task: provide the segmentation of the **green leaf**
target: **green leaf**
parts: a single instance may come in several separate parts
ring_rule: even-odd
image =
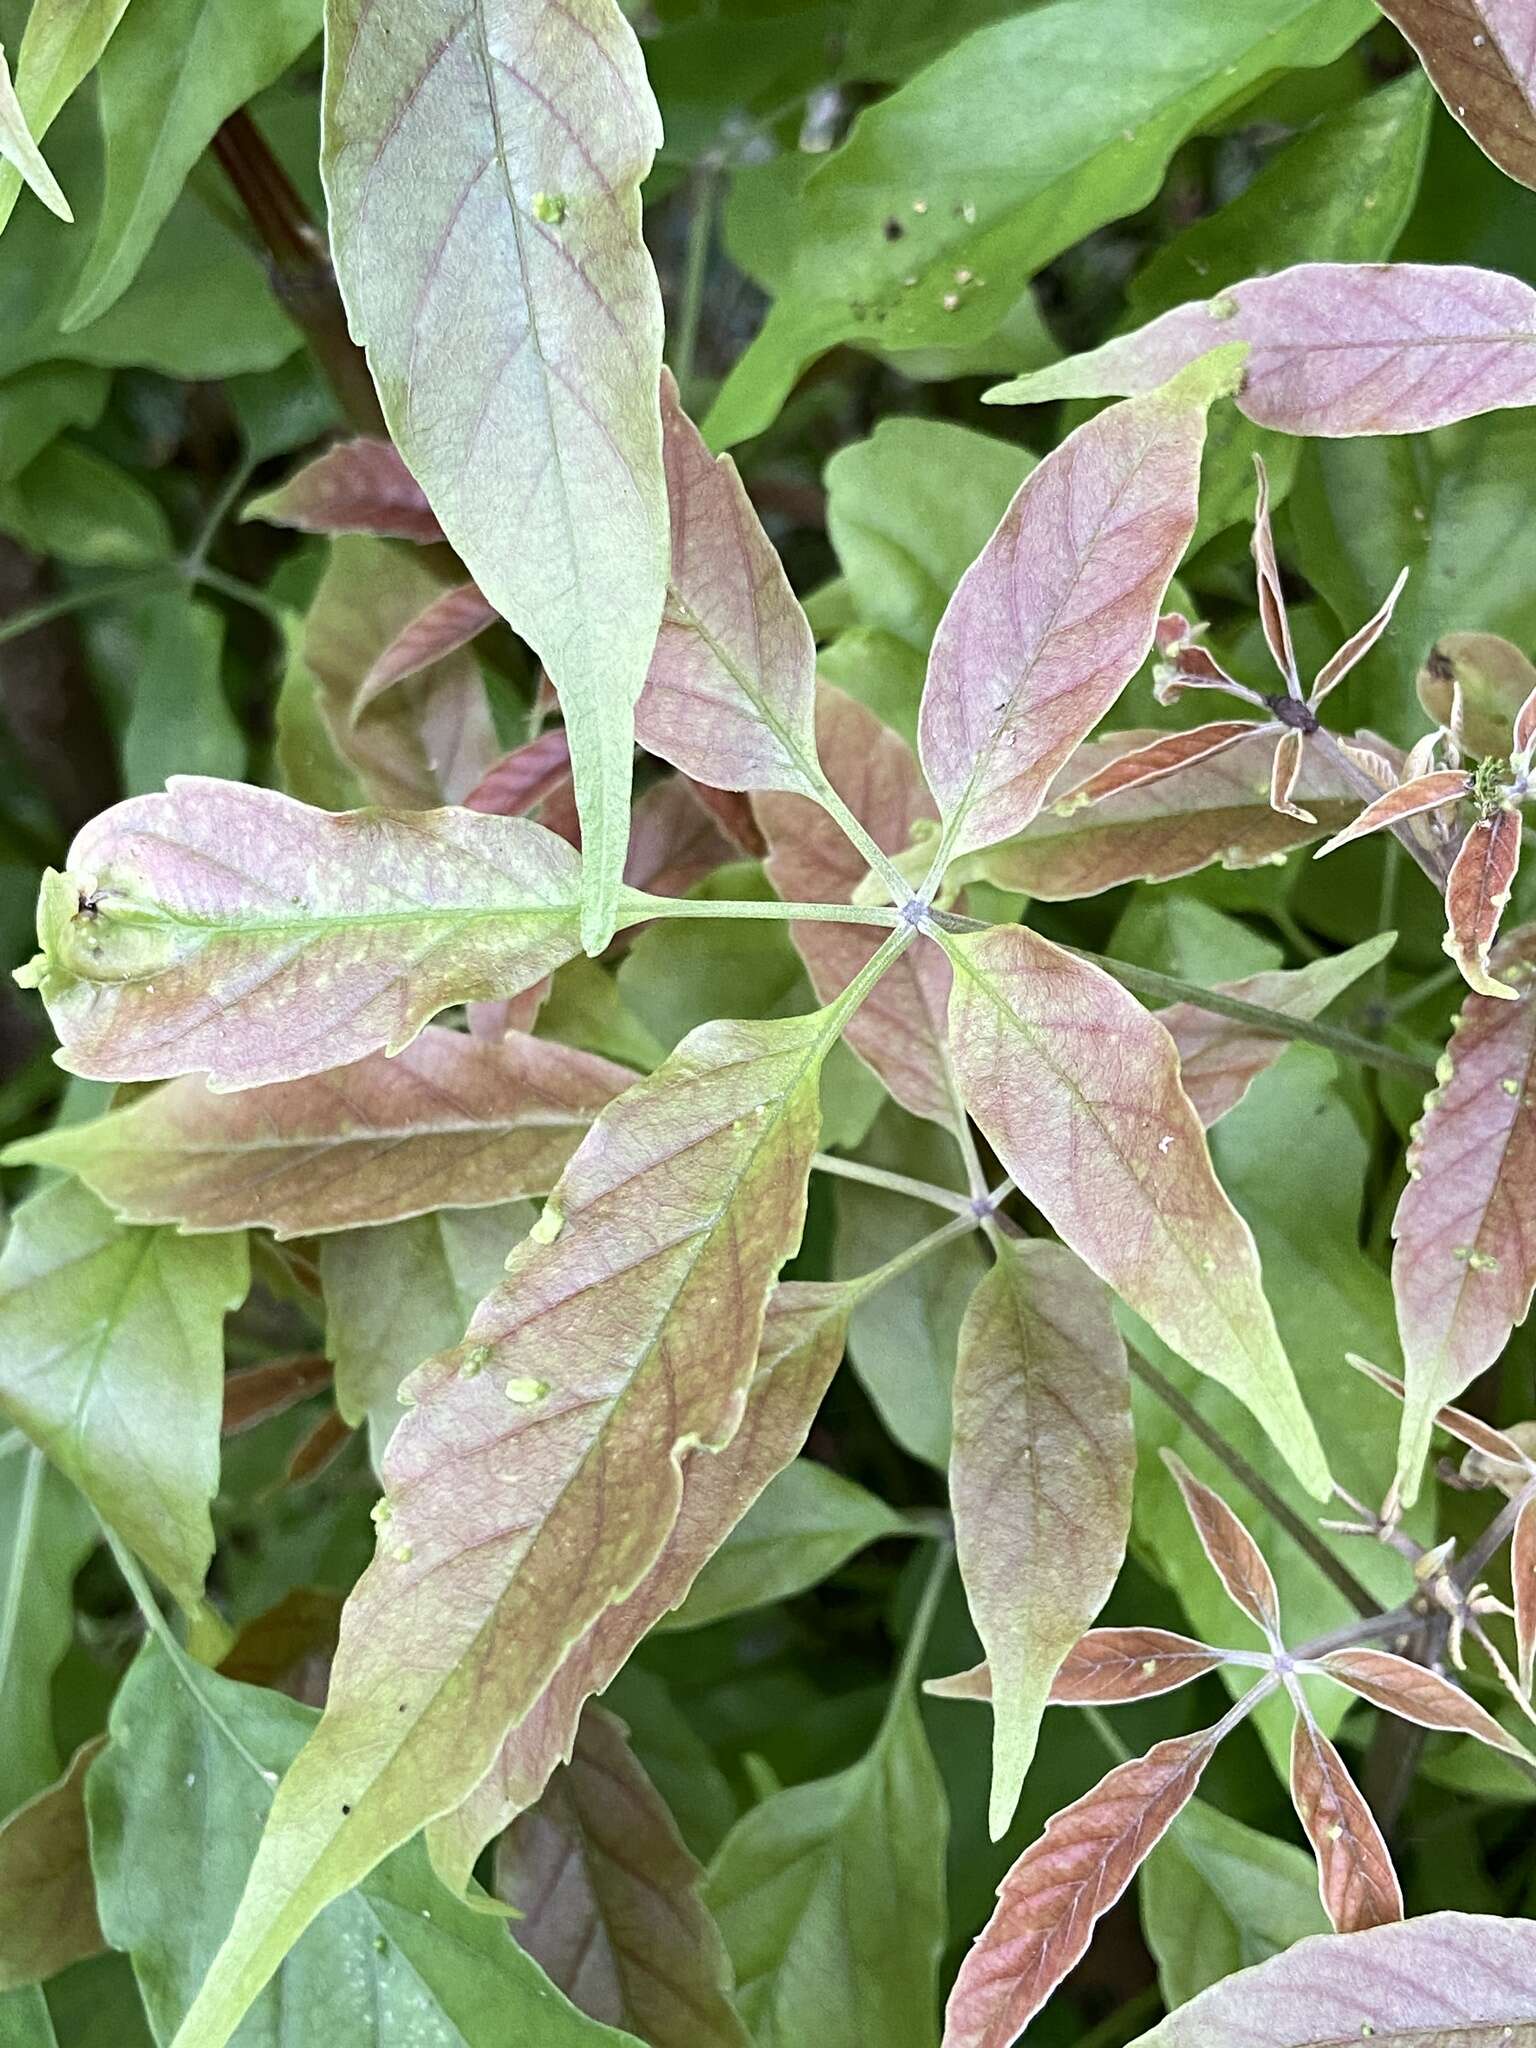
[[[0,530],[11,532],[36,551],[85,567],[144,567],[167,563],[175,552],[171,532],[162,507],[138,479],[83,445],[62,439],[51,445],[0,491]]]
[[[909,1532],[905,1521],[874,1494],[826,1466],[802,1456],[778,1475],[705,1565],[683,1604],[659,1626],[670,1629],[691,1628],[793,1596],[815,1585],[869,1544]]]
[[[35,1986],[0,1994],[0,2028],[8,2048],[59,2048],[58,2038],[54,2030],[47,2003],[40,1988]]]
[[[99,1953],[104,1945],[97,1917],[84,1799],[85,1772],[101,1746],[100,1738],[81,1746],[62,1779],[39,1792],[0,1825],[0,1994],[49,1978],[76,1961]]]
[[[99,419],[107,401],[111,381],[103,370],[86,364],[49,363],[21,371],[0,381],[0,486],[10,484],[67,426],[90,427]]]
[[[15,95],[26,127],[40,142],[65,102],[102,55],[130,0],[34,0],[27,19],[16,66]],[[8,163],[0,165],[0,231],[8,223],[24,181],[21,167]]]
[[[237,1904],[273,1791],[318,1717],[282,1694],[223,1679],[153,1642],[141,1651],[113,1703],[109,1747],[90,1775],[88,1799],[104,1929],[114,1946],[128,1950],[159,2040],[166,2041],[183,2020]],[[509,1939],[500,1921],[455,1899],[435,1880],[421,1845],[412,1843],[326,1910],[295,1948],[239,2033],[241,2046],[303,2037],[354,2048],[377,2042],[379,2014],[406,2039],[430,2039],[451,2048],[504,2048],[510,2039],[549,2048],[600,2048],[633,2040],[581,2016]]]
[[[724,1935],[737,1976],[738,2003],[758,2048],[794,2048],[813,2040],[822,2048],[936,2048],[938,1964],[944,1929],[944,1859],[947,1819],[943,1790],[910,1689],[900,1684],[873,1747],[858,1763],[833,1778],[797,1785],[768,1797],[735,1824],[712,1868],[706,1896]]]
[[[1194,1367],[1234,1391],[1255,1415],[1310,1493],[1326,1500],[1331,1486],[1326,1462],[1265,1300],[1254,1238],[1215,1177],[1200,1124],[1180,1083],[1176,1050],[1164,1029],[1107,976],[1022,927],[998,927],[980,936],[944,939],[955,970],[950,1041],[967,1106],[1014,1179],[1081,1258]]]
[[[4,51],[0,47],[0,157],[34,193],[49,211],[67,223],[73,224],[73,213],[29,126],[26,111],[18,99]]]
[[[806,363],[838,342],[861,341],[884,349],[980,341],[1009,314],[1024,283],[1064,250],[1110,220],[1135,212],[1153,198],[1177,145],[1281,67],[1327,63],[1372,25],[1373,9],[1350,0],[1263,0],[1215,17],[1203,0],[1174,0],[1150,13],[1139,0],[1052,0],[968,37],[897,92],[862,112],[848,140],[768,217],[769,233],[732,235],[737,259],[776,294],[768,321],[731,376],[705,426],[713,446],[727,446],[767,427]],[[1049,81],[1021,119],[1022,81]]]
[[[0,1433],[0,1724],[7,1732],[0,1750],[0,1815],[9,1813],[57,1777],[60,1766],[52,1722],[52,1679],[73,1638],[73,1578],[99,1539],[96,1521],[77,1491],[19,1431]]]
[[[668,521],[658,394],[663,325],[659,293],[640,231],[639,187],[662,138],[635,36],[613,0],[587,0],[575,11],[548,0],[427,0],[404,17],[358,0],[329,0],[324,165],[337,269],[354,331],[365,345],[390,431],[476,583],[544,661],[565,712],[583,831],[583,942],[594,953],[613,935],[626,842],[634,709],[652,655],[668,574]]]
[[[1196,1798],[1154,1850],[1143,1869],[1139,1887],[1143,1932],[1158,1966],[1159,1988],[1170,2011],[1211,1985],[1329,1927],[1319,1901],[1315,1863],[1302,1848],[1260,1832]]]
[[[248,744],[224,693],[222,678],[224,619],[218,610],[179,591],[144,599],[136,621],[143,633],[123,749],[124,782],[130,795],[160,789],[175,772],[239,778],[246,766]]]
[[[204,2048],[220,2048],[282,1956],[319,1909],[427,1821],[458,1804],[492,1766],[505,1733],[535,1708],[576,1637],[639,1584],[662,1550],[679,1516],[683,1456],[728,1444],[743,1418],[771,1281],[801,1235],[809,1164],[819,1124],[818,1072],[859,991],[803,1019],[706,1025],[602,1113],[458,1347],[425,1365],[405,1390],[417,1404],[391,1442],[377,1556],[348,1601],[324,1719],[280,1795],[235,1926],[201,1993],[187,2033]]]
[[[245,1242],[239,1235],[185,1240],[169,1230],[132,1230],[116,1225],[109,1211],[80,1185],[67,1181],[47,1188],[19,1209],[0,1262],[0,1411],[26,1432],[188,1609],[197,1605],[214,1544],[208,1505],[217,1487],[223,1316],[243,1300],[249,1280]]]
[[[993,1710],[993,1776],[989,1832],[997,1841],[1013,1820],[1055,1672],[1111,1592],[1125,1555],[1135,1463],[1127,1363],[1107,1292],[1065,1246],[997,1239],[995,1265],[978,1287],[961,1329],[954,1389],[954,1440],[949,1479],[958,1558],[969,1606],[990,1667]]]
[[[102,1079],[154,1079],[201,1071],[214,1088],[233,1089],[298,1078],[410,1044],[433,1015],[450,1004],[519,994],[576,952],[578,861],[567,843],[529,820],[496,818],[462,810],[321,812],[271,790],[178,776],[167,791],[118,804],[89,824],[70,846],[70,871],[45,875],[39,910],[40,955],[17,978],[41,990],[70,1071]]]
[[[242,0],[152,0],[129,13],[100,60],[99,103],[106,155],[106,186],[91,252],[61,317],[65,332],[73,334],[100,318],[130,286],[192,168],[224,120],[282,74],[319,32],[319,0],[268,0],[253,14]]]

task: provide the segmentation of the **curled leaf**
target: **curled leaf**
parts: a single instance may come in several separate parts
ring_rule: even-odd
[[[1501,806],[1473,824],[1455,859],[1446,884],[1447,930],[1443,949],[1455,961],[1470,988],[1482,995],[1515,1000],[1519,991],[1490,972],[1489,959],[1518,869],[1522,840],[1522,820],[1517,808]]]
[[[1517,1645],[1519,1682],[1527,1697],[1531,1696],[1533,1673],[1536,1669],[1536,1495],[1528,1492],[1517,1517],[1511,1545],[1511,1574]]]
[[[1321,858],[1358,839],[1417,816],[1444,808],[1469,796],[1472,789],[1472,777],[1464,771],[1441,770],[1419,776],[1387,792],[1372,802],[1347,826],[1318,848],[1314,858]]]
[[[1403,1900],[1390,1856],[1376,1822],[1334,1745],[1305,1711],[1298,1711],[1294,1727],[1290,1781],[1293,1802],[1317,1858],[1321,1900],[1336,1932],[1351,1933],[1403,1919]]]

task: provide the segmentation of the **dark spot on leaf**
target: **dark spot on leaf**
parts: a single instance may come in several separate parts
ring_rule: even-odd
[[[904,226],[894,215],[886,218],[883,227],[884,238],[889,242],[895,242],[903,238],[906,231]]]

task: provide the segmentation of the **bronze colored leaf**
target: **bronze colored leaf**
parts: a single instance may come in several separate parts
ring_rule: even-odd
[[[1521,817],[1518,809],[1501,807],[1473,824],[1455,859],[1446,886],[1447,931],[1443,949],[1456,962],[1469,986],[1481,995],[1513,1000],[1519,991],[1490,972],[1489,959],[1519,866],[1522,837]]]
[[[1529,1761],[1525,1748],[1459,1686],[1422,1665],[1389,1652],[1360,1645],[1328,1653],[1317,1661],[1320,1668],[1342,1685],[1382,1709],[1421,1726],[1445,1732],[1467,1734],[1508,1755]]]
[[[99,1736],[78,1748],[62,1780],[38,1793],[0,1824],[0,1994],[43,1980],[106,1947],[97,1918],[84,1800],[84,1775],[106,1741]]]
[[[307,463],[280,487],[250,500],[241,516],[316,534],[365,534],[429,544],[443,541],[442,530],[422,490],[391,442],[363,437],[338,444]]]
[[[1378,0],[1383,12],[1412,44],[1448,110],[1500,169],[1526,186],[1536,188],[1536,24],[1523,0]]]
[[[1280,1614],[1278,1593],[1270,1568],[1248,1530],[1220,1496],[1198,1479],[1172,1451],[1165,1448],[1161,1456],[1177,1483],[1204,1552],[1232,1601],[1263,1631],[1273,1649],[1280,1647]]]
[[[1337,1749],[1305,1711],[1298,1711],[1293,1734],[1291,1773],[1292,1799],[1317,1859],[1321,1900],[1337,1933],[1351,1933],[1403,1919],[1403,1899],[1387,1848],[1374,1818],[1353,1781]]]
[[[1177,1689],[1220,1667],[1226,1652],[1156,1627],[1092,1628],[1081,1637],[1058,1670],[1050,1686],[1049,1705],[1103,1705],[1124,1704]],[[992,1700],[991,1674],[986,1663],[950,1677],[926,1681],[924,1690],[936,1698],[988,1701]]]

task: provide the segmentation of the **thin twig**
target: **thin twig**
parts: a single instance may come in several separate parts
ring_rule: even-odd
[[[974,1226],[978,1219],[967,1196],[924,1180],[835,1155],[819,1153],[812,1158],[813,1169],[838,1177],[862,1183],[919,1200],[963,1216]]]

